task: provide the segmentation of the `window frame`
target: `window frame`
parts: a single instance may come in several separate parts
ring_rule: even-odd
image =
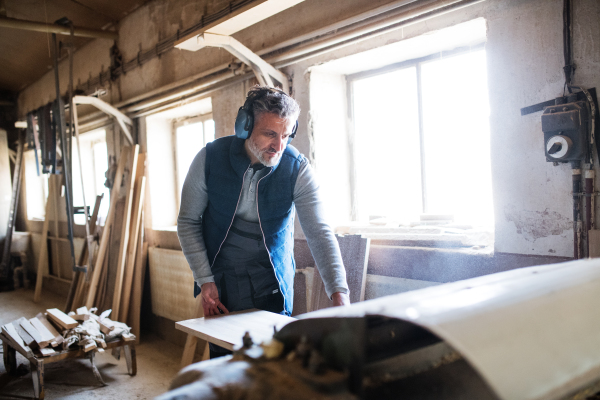
[[[463,46],[450,50],[437,52],[426,56],[391,64],[381,67],[367,70],[345,75],[346,85],[346,95],[348,118],[349,122],[348,127],[349,158],[350,170],[350,183],[351,191],[350,195],[351,207],[350,221],[359,221],[359,203],[357,185],[357,176],[356,171],[358,167],[357,156],[358,150],[356,144],[353,83],[358,80],[364,79],[413,67],[416,69],[418,108],[420,155],[421,183],[422,214],[429,213],[426,188],[426,159],[424,129],[422,94],[422,76],[421,67],[424,63],[435,60],[464,54],[485,49],[485,42],[470,46]]]

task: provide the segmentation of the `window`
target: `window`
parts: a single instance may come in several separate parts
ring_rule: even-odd
[[[147,153],[148,183],[152,225],[153,230],[173,230],[176,225],[182,187],[190,166],[197,153],[209,142],[215,139],[215,126],[212,116],[212,103],[210,98],[206,98],[177,107],[149,116],[145,118]]]
[[[26,198],[27,218],[30,220],[43,220],[45,217],[45,205],[48,194],[48,175],[44,174],[41,174],[41,166],[40,169],[40,174],[38,177],[38,170],[36,166],[36,158],[34,149],[23,152],[25,168],[25,184]]]
[[[92,213],[97,196],[104,194],[99,212],[98,224],[103,224],[108,212],[110,200],[110,190],[104,186],[105,180],[105,174],[108,169],[108,160],[106,140],[106,134],[104,128],[80,135],[81,169],[80,171],[79,156],[77,149],[77,140],[73,138],[72,160],[73,202],[75,207],[84,205],[84,192],[82,188],[82,179],[81,172],[83,172],[83,187],[85,190],[85,203],[89,208],[90,215]],[[85,214],[74,214],[74,223],[80,225],[85,225]]]
[[[174,136],[176,167],[178,208],[180,205],[180,198],[183,185],[192,162],[197,153],[208,143],[215,139],[215,125],[211,114],[175,121],[173,130]]]
[[[104,185],[106,172],[108,168],[107,149],[104,128],[80,135],[81,152],[86,204],[92,213],[95,202],[96,196],[104,194],[99,213],[98,224],[103,224],[109,207],[109,190]],[[43,220],[45,216],[45,208],[48,195],[48,174],[37,175],[36,159],[34,150],[24,152],[27,212],[28,220]],[[84,194],[82,188],[82,180],[79,163],[79,155],[77,151],[77,141],[73,138],[72,160],[73,206],[83,206]],[[74,224],[85,225],[85,214],[74,214]]]
[[[349,92],[351,96],[355,140],[354,157],[357,173],[355,202],[359,211],[359,219],[372,219],[386,217],[401,221],[417,220],[420,214],[452,215],[454,220],[480,225],[489,225],[493,219],[491,185],[486,64],[485,50],[481,47],[448,55],[441,53],[398,65],[394,71],[391,67],[348,76]]]
[[[397,38],[396,42],[310,67],[310,109],[313,134],[313,165],[320,181],[326,210],[335,226],[362,226],[385,223],[387,227],[410,227],[435,215],[451,218],[461,226],[478,226],[487,231],[493,227],[489,130],[489,112],[486,69],[486,21],[481,18],[407,39]]]

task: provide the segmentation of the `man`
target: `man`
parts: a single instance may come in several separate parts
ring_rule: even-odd
[[[253,308],[291,315],[293,304],[293,282],[295,271],[293,255],[295,209],[324,282],[326,291],[336,306],[349,304],[345,272],[336,238],[325,220],[317,183],[307,159],[288,143],[295,136],[300,109],[295,100],[280,90],[267,87],[254,87],[249,92],[244,106],[240,108],[236,122],[236,134],[215,140],[200,151],[193,161],[183,186],[178,224],[178,237],[195,279],[195,297],[200,293],[205,316]],[[226,353],[211,344],[211,358]]]

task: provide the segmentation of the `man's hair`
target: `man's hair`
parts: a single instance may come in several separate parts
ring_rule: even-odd
[[[277,115],[278,117],[292,120],[296,120],[300,113],[300,108],[298,104],[295,100],[280,89],[266,86],[260,87],[259,85],[252,87],[248,93],[247,99],[252,101],[251,107],[255,120],[264,113],[271,113]]]

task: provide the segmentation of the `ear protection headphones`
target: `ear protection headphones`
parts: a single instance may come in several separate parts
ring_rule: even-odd
[[[269,93],[277,92],[287,96],[289,96],[281,90],[276,88],[259,88],[261,89],[249,93],[243,106],[238,111],[235,122],[235,136],[241,139],[248,139],[252,133],[254,122],[254,115],[252,106],[255,101],[264,97]],[[296,119],[292,132],[289,137],[287,144],[291,143],[296,134],[298,126],[298,122]]]

